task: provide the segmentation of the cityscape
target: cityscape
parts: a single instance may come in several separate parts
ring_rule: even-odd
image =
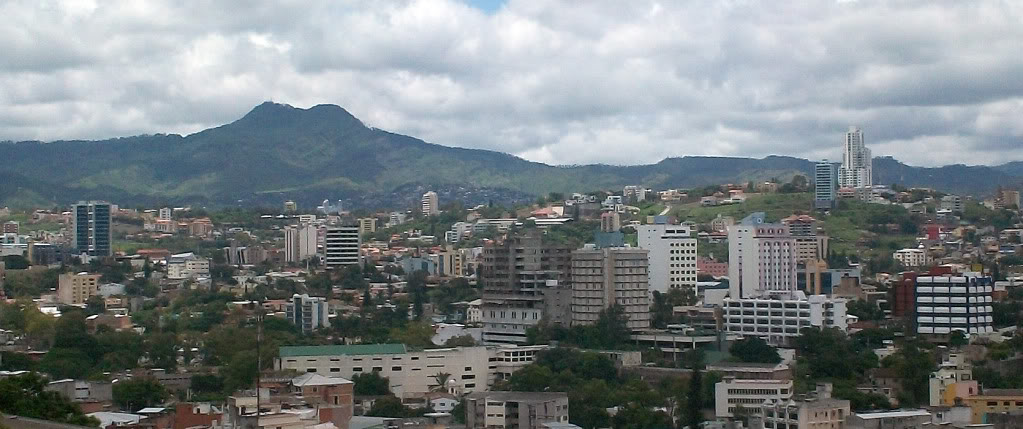
[[[1023,7],[1007,2],[935,5],[846,2],[808,4],[572,4],[520,1],[413,0],[362,4],[116,4],[0,5],[17,22],[0,40],[11,58],[0,63],[0,266],[0,429],[1011,429],[1023,427],[1023,101],[1019,88],[975,84],[1017,79],[1005,40],[1019,42]],[[945,24],[961,41],[934,34],[934,22]],[[54,36],[55,27],[80,33],[76,40]]]

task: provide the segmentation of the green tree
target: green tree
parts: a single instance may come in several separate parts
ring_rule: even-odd
[[[445,347],[471,347],[476,345],[476,341],[470,334],[452,337],[446,340],[444,344]]]
[[[133,379],[120,381],[114,384],[113,389],[113,402],[123,409],[130,412],[135,411],[141,408],[160,405],[169,398],[169,394],[165,388],[154,379],[150,378],[137,378]]]
[[[388,377],[382,377],[378,372],[374,371],[355,375],[351,378],[354,383],[354,394],[357,396],[378,396],[390,394],[390,384]]]
[[[689,383],[688,393],[686,400],[686,407],[683,420],[690,429],[699,428],[704,420],[703,411],[704,399],[703,401],[702,376],[702,371],[698,368],[693,370]]]
[[[748,337],[741,340],[734,342],[730,348],[729,353],[743,362],[756,363],[780,363],[782,359],[777,350],[773,347],[769,345],[762,339],[758,337]]]
[[[949,340],[949,345],[953,347],[961,347],[967,345],[969,341],[965,334],[961,330],[956,330],[951,333]]]
[[[27,374],[0,379],[0,413],[40,419],[69,424],[95,427],[99,427],[99,421],[84,414],[78,405],[70,401],[59,393],[45,390],[47,380],[39,375],[34,373]]]
[[[599,335],[597,342],[598,346],[605,349],[615,349],[624,344],[628,344],[630,336],[630,331],[627,325],[627,317],[622,306],[615,304],[601,311],[598,315],[598,319],[594,326],[594,332]]]

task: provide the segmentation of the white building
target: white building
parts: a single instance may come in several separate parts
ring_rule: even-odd
[[[320,297],[311,297],[306,294],[295,294],[285,305],[285,310],[286,318],[303,332],[309,332],[317,329],[321,327],[330,327],[329,314],[329,307],[326,298]]]
[[[287,262],[299,262],[304,260],[317,254],[318,250],[317,244],[318,240],[318,230],[316,226],[308,224],[302,225],[293,225],[285,227],[285,258]]]
[[[664,293],[671,289],[695,288],[697,281],[698,240],[692,236],[692,231],[688,226],[680,225],[653,224],[636,226],[638,237],[638,247],[648,251],[649,271],[649,290]]]
[[[440,214],[438,197],[436,193],[437,192],[429,191],[422,196],[421,205],[421,210],[424,215],[429,216]]]
[[[940,209],[944,210],[948,210],[954,212],[962,212],[964,209],[963,200],[961,196],[957,195],[947,195],[941,198]]]
[[[845,136],[843,151],[843,160],[841,168],[839,170],[839,178],[840,186],[844,188],[863,188],[872,186],[872,158],[870,149],[865,146],[864,140],[862,132],[858,127],[850,126],[848,131]]]
[[[799,335],[800,329],[808,327],[830,328],[835,327],[845,331],[848,327],[845,298],[829,298],[823,295],[806,296],[801,292],[794,292],[789,297],[763,298],[724,299],[722,306],[725,331],[749,337],[759,337],[772,344],[785,345]]]
[[[916,278],[916,330],[918,334],[933,335],[947,335],[956,330],[968,334],[984,334],[994,332],[992,298],[993,285],[990,277],[981,277],[974,273],[968,273],[964,276],[921,276]]]
[[[182,279],[204,277],[209,277],[210,273],[210,264],[209,259],[197,256],[192,253],[185,253],[172,255],[167,259],[167,279]]]
[[[760,379],[752,380],[737,379],[729,377],[715,384],[715,416],[720,417],[734,417],[737,409],[741,407],[746,410],[747,414],[758,415],[761,411],[761,407],[764,403],[787,401],[791,399],[793,394],[793,380]]]
[[[341,268],[352,265],[357,265],[361,263],[361,257],[360,253],[361,243],[361,237],[359,233],[359,227],[356,225],[352,226],[333,226],[326,229],[324,240],[324,255],[325,265],[327,269],[334,269]]]
[[[168,207],[164,207],[164,208],[159,209],[159,220],[164,221],[170,221],[172,218],[172,209]]]
[[[762,223],[763,213],[757,213],[746,218],[739,224],[728,227],[730,296],[734,299],[758,297],[770,294],[785,294],[797,290],[796,273],[797,258],[796,239],[790,233],[787,225],[779,224],[770,224]]]
[[[400,398],[419,397],[438,388],[437,374],[449,374],[448,381],[454,381],[453,389],[458,394],[487,390],[495,381],[510,377],[512,373],[533,362],[536,353],[549,348],[547,346],[465,347],[409,351],[403,344],[369,344],[359,345],[281,346],[275,365],[278,370],[292,370],[316,373],[330,377],[352,379],[355,375],[376,372],[389,379],[391,392]]]
[[[925,250],[917,248],[906,248],[894,252],[892,257],[906,267],[923,267],[929,265],[930,261],[929,256]]]
[[[466,323],[473,324],[477,324],[482,323],[483,318],[482,307],[482,299],[477,299],[469,302],[467,309],[466,318]]]

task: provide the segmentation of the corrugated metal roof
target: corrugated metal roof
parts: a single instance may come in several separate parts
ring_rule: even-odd
[[[310,346],[283,346],[279,348],[279,357],[320,356],[343,355],[361,355],[384,354],[403,354],[407,352],[405,345],[401,344],[364,344],[360,345],[332,345]]]

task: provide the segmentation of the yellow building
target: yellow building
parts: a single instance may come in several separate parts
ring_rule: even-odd
[[[377,218],[373,217],[368,218],[361,218],[358,220],[359,224],[359,232],[361,236],[368,233],[372,233],[376,232],[377,226]]]
[[[972,411],[972,423],[978,424],[986,422],[986,414],[991,413],[1000,413],[1023,410],[1023,390],[1017,389],[986,389],[983,394],[966,398],[965,399],[966,404],[969,405]]]
[[[68,305],[73,305],[84,304],[91,297],[97,293],[101,275],[95,274],[80,273],[78,274],[60,274],[58,284],[58,301],[63,304]]]

